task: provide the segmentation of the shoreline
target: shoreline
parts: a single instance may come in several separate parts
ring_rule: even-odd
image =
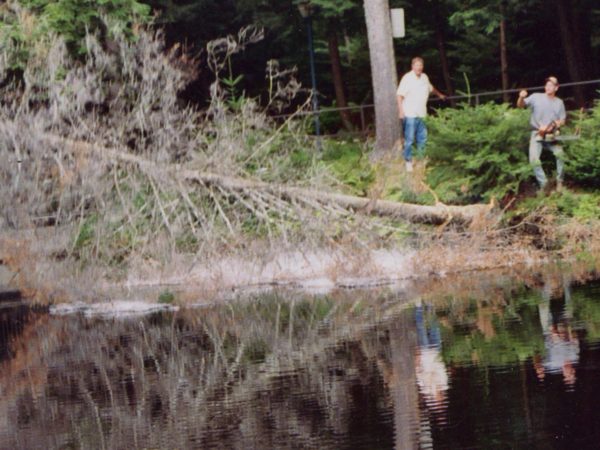
[[[336,250],[296,251],[265,254],[261,257],[226,256],[217,261],[200,262],[192,255],[175,255],[168,264],[161,265],[134,260],[125,277],[118,280],[108,278],[99,268],[93,268],[78,274],[70,273],[63,263],[38,255],[24,255],[25,249],[32,247],[25,242],[17,243],[15,248],[20,250],[20,258],[7,258],[7,254],[0,254],[0,260],[9,264],[14,282],[11,288],[20,290],[24,298],[39,304],[81,304],[141,301],[151,305],[159,304],[159,296],[165,292],[172,294],[172,304],[180,306],[213,304],[237,296],[277,289],[290,289],[311,294],[327,294],[333,291],[351,289],[371,289],[391,286],[400,288],[431,283],[435,279],[446,279],[456,277],[467,277],[475,273],[502,271],[522,272],[549,265],[560,260],[570,263],[556,253],[515,245],[484,250],[467,241],[456,245],[436,244],[419,249],[399,247],[388,249],[366,250],[357,251],[339,246]],[[3,245],[4,253],[9,249]]]

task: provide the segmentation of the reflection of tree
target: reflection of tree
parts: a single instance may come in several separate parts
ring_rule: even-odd
[[[490,448],[494,438],[474,426],[482,423],[481,413],[491,415],[499,408],[510,412],[512,434],[516,442],[537,426],[538,403],[531,401],[539,384],[527,359],[536,354],[545,355],[544,342],[539,313],[540,295],[525,291],[490,289],[466,302],[458,294],[446,299],[428,299],[433,313],[424,316],[424,324],[432,330],[436,319],[442,332],[441,354],[450,374],[446,411],[435,411],[418,390],[417,323],[414,310],[406,311],[406,303],[396,295],[380,296],[353,291],[344,296],[318,298],[266,295],[254,300],[126,321],[77,318],[40,318],[29,322],[13,345],[14,357],[0,364],[0,448],[208,448],[350,448],[369,441],[364,447],[391,448],[413,448],[416,439],[440,441],[440,429],[457,422],[452,412],[458,410],[483,448]],[[573,292],[574,317],[579,318],[598,290],[589,295]],[[488,368],[520,362],[521,376],[510,376]],[[463,435],[453,435],[456,444],[446,448],[460,448]],[[482,368],[462,367],[477,362]],[[476,392],[469,401],[464,392]]]
[[[583,324],[585,331],[586,339],[591,342],[596,342],[600,341],[600,283],[594,283],[584,290],[577,290],[573,292],[571,299],[573,306],[575,322]]]
[[[444,308],[441,321],[446,324],[442,328],[444,361],[448,364],[458,365],[475,363],[485,366],[499,366],[513,364],[544,353],[544,341],[539,319],[537,305],[539,298],[537,294],[523,292],[519,295],[504,296],[494,301],[475,299],[457,305],[460,310],[459,315],[454,312],[451,306]]]
[[[4,392],[0,404],[0,416],[7,425],[0,428],[0,443],[11,448],[48,448],[65,447],[88,448],[205,448],[217,446],[224,448],[315,448],[346,435],[348,442],[380,433],[383,447],[392,447],[392,425],[383,413],[396,403],[388,391],[380,367],[392,367],[389,333],[377,326],[381,312],[378,306],[353,299],[299,299],[287,301],[273,296],[257,301],[189,311],[175,315],[156,315],[143,320],[117,321],[71,317],[46,320],[28,330],[27,342],[16,343],[17,356],[0,367],[0,385],[8,387],[11,379],[23,379],[23,384]],[[36,380],[28,379],[27,373],[42,373]]]
[[[392,364],[394,376],[391,386],[391,394],[394,400],[395,449],[408,449],[417,448],[419,416],[415,361],[413,353],[417,345],[417,336],[413,315],[407,314],[401,314],[391,327],[390,333],[392,352]]]

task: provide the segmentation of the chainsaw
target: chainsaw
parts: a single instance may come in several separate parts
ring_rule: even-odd
[[[558,136],[560,136],[560,131],[555,121],[553,121],[550,125],[545,128],[545,130],[539,130],[535,139],[539,141],[551,142],[556,141]]]

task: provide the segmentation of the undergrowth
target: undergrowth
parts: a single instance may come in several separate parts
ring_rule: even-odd
[[[481,201],[489,201],[492,197],[501,198],[509,194],[516,194],[522,182],[531,177],[532,171],[528,163],[527,153],[528,139],[528,111],[515,109],[505,104],[499,105],[488,103],[478,106],[461,105],[457,108],[438,110],[437,114],[428,118],[429,138],[427,153],[430,159],[430,169],[427,175],[428,183],[437,193],[442,201],[450,203],[471,203]]]

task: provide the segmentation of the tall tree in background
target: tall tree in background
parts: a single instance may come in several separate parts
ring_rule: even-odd
[[[348,104],[345,91],[339,45],[338,30],[345,13],[355,8],[359,7],[357,0],[312,0],[313,4],[319,7],[321,16],[325,18],[326,22],[328,50],[330,60],[332,77],[337,107],[342,108],[346,108]],[[344,127],[350,131],[353,127],[348,110],[340,110],[340,116]]]
[[[502,90],[507,91],[510,87],[508,69],[508,62],[507,41],[506,32],[507,26],[506,22],[507,8],[507,0],[500,0],[499,5],[499,32],[500,52],[501,70]],[[503,94],[503,100],[506,104],[510,102],[510,98],[509,93],[505,92]]]
[[[583,46],[583,39],[580,28],[586,17],[581,10],[589,12],[589,8],[585,8],[585,2],[575,0],[554,0],[553,4],[556,8],[556,12],[561,38],[564,53],[570,78],[572,82],[583,81],[588,77],[584,55]],[[574,86],[575,101],[578,107],[584,106],[586,97],[585,90],[582,86]],[[586,37],[589,41],[589,32]]]
[[[482,0],[468,0],[465,2],[459,2],[463,5],[464,9],[457,9],[449,18],[450,23],[458,30],[469,31],[489,36],[499,30],[499,50],[500,57],[499,72],[501,81],[502,89],[505,90],[509,88],[508,66],[508,61],[506,41],[506,23],[504,15],[506,8],[506,4],[505,0],[484,1]],[[505,94],[503,101],[509,101]]]
[[[375,148],[378,153],[390,151],[401,134],[396,98],[397,74],[395,64],[395,58],[392,38],[391,21],[388,0],[364,0],[364,6],[368,35],[370,57],[375,109],[375,116],[376,138]]]
[[[433,8],[433,16],[435,31],[436,42],[439,54],[441,67],[444,80],[445,88],[447,95],[451,96],[454,95],[454,86],[452,81],[448,56],[447,51],[447,39],[445,30],[446,26],[446,13],[443,2],[439,0],[429,0]]]

